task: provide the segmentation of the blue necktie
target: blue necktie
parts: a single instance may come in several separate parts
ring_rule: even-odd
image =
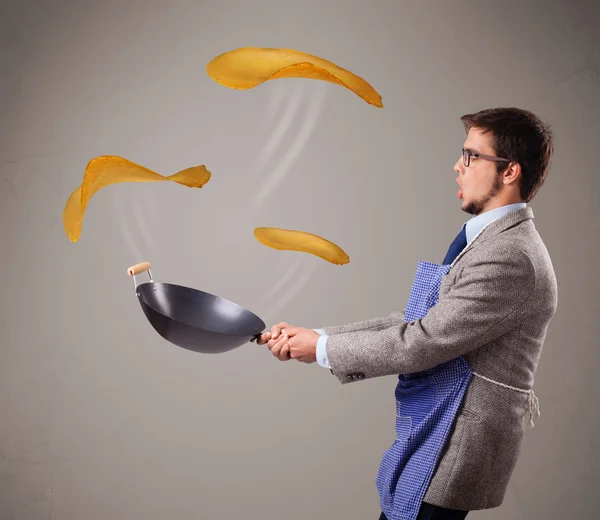
[[[443,264],[451,264],[454,260],[467,245],[466,232],[466,226],[463,225],[459,233],[450,246],[446,255],[444,259]]]

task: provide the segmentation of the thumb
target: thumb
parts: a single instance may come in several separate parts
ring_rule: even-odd
[[[285,329],[285,334],[289,337],[291,337],[297,334],[299,327],[289,326]]]
[[[271,339],[277,339],[283,328],[287,328],[288,326],[287,322],[280,322],[272,327],[271,332]]]

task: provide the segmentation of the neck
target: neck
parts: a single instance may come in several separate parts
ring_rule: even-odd
[[[508,205],[518,203],[523,203],[525,202],[520,196],[516,195],[506,195],[508,196],[498,197],[491,200],[487,203],[479,214],[480,214]]]

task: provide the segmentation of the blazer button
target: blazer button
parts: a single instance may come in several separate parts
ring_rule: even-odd
[[[347,375],[347,378],[351,380],[357,380],[364,379],[365,376],[364,373],[351,373]]]

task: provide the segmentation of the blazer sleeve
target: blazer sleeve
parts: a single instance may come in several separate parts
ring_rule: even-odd
[[[341,325],[321,327],[325,334],[330,335],[365,330],[370,330],[375,331],[384,329],[403,321],[406,308],[401,311],[395,311],[384,317],[377,317],[361,321]]]
[[[496,246],[484,254],[470,258],[452,285],[444,287],[449,277],[443,281],[438,303],[430,309],[425,317],[414,321],[397,323],[380,330],[355,330],[329,336],[326,345],[327,356],[333,373],[342,383],[382,376],[422,371],[470,352],[490,342],[504,334],[518,323],[518,311],[532,294],[535,281],[534,265],[528,255],[520,249]]]

